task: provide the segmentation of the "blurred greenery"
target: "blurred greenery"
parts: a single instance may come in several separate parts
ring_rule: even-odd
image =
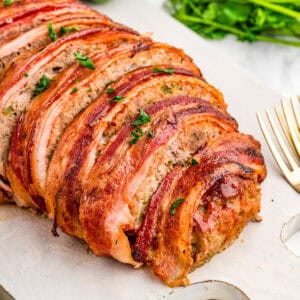
[[[256,41],[262,41],[282,44],[300,47],[300,0],[167,0],[168,6],[172,15],[177,19],[205,38],[212,39],[218,39],[223,38],[229,34],[233,34],[237,36],[238,40],[251,42]]]

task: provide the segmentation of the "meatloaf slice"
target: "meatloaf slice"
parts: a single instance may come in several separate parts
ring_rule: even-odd
[[[52,6],[48,6],[47,10],[38,10],[15,21],[4,25],[0,27],[0,46],[11,40],[15,38],[44,23],[48,24],[47,23],[52,20],[60,16],[64,16],[66,14],[74,13],[74,14],[82,12],[88,13],[89,12],[91,16],[99,16],[99,13],[88,8],[76,2],[72,3],[60,4],[53,4]]]
[[[135,122],[124,126],[114,141],[103,154],[98,157],[95,164],[89,173],[86,180],[83,184],[82,195],[79,202],[80,218],[80,223],[82,227],[83,237],[96,255],[110,255],[121,262],[137,264],[132,258],[131,253],[130,236],[134,235],[140,226],[142,214],[147,204],[148,199],[174,165],[183,161],[187,161],[190,156],[211,137],[227,132],[234,132],[236,128],[236,122],[226,114],[213,107],[209,102],[194,98],[181,97],[167,100],[162,103],[152,106],[146,110],[147,121],[137,126],[142,120],[141,115],[145,116],[145,112],[140,112]],[[143,199],[134,197],[135,193],[131,191],[140,189],[144,189],[147,196]],[[136,133],[140,133],[138,140],[136,137]],[[131,194],[127,192],[129,185]]]
[[[49,22],[45,22],[40,25],[24,33],[21,33],[17,36],[8,40],[4,41],[0,47],[0,80],[5,74],[5,70],[12,63],[14,59],[29,52],[31,56],[36,52],[40,50],[47,45],[52,42],[49,33]],[[75,6],[72,13],[72,7],[69,8],[70,12],[51,20],[52,27],[56,34],[56,38],[63,36],[59,33],[61,28],[74,28],[71,32],[78,31],[88,28],[96,27],[105,25],[113,27],[117,25],[104,16],[98,15],[87,9],[83,9],[79,10],[77,6]]]
[[[251,137],[237,133],[229,133],[209,140],[205,146],[200,148],[199,153],[194,156],[192,164],[183,168],[177,167],[166,178],[152,198],[146,212],[146,216],[138,234],[134,247],[134,257],[153,265],[154,272],[170,286],[184,285],[188,284],[187,274],[196,266],[204,263],[217,253],[223,250],[240,232],[249,221],[255,220],[260,208],[259,198],[260,193],[259,184],[265,177],[266,171],[263,159],[260,152],[260,144]]]
[[[162,44],[157,43],[153,44],[148,40],[135,40],[136,44],[130,44],[128,37],[128,41],[103,53],[96,54],[93,60],[97,67],[94,72],[85,72],[81,74],[82,68],[80,72],[75,74],[71,81],[67,76],[67,83],[63,89],[59,89],[57,94],[50,98],[46,95],[43,101],[48,104],[43,104],[43,109],[41,109],[41,104],[36,101],[28,111],[26,119],[31,122],[32,125],[37,124],[34,128],[34,133],[30,135],[30,140],[36,141],[24,147],[24,152],[28,154],[26,161],[25,170],[30,170],[33,184],[37,189],[28,189],[32,195],[37,195],[44,196],[46,176],[49,160],[52,156],[58,141],[61,135],[75,116],[102,93],[107,97],[107,92],[105,89],[109,83],[118,79],[128,72],[138,68],[165,62],[184,67],[199,75],[199,71],[195,66],[191,60],[181,50]],[[25,124],[23,129],[27,134],[33,130]],[[29,137],[21,142],[24,144],[29,141]],[[76,87],[76,93],[71,92]],[[74,141],[78,139],[74,136]],[[31,120],[35,120],[33,124]],[[94,113],[91,109],[90,112]]]
[[[50,81],[60,72],[76,62],[74,53],[80,53],[80,55],[87,55],[91,52],[102,49],[108,48],[110,39],[114,44],[116,40],[115,35],[126,32],[130,34],[136,34],[121,28],[116,27],[111,29],[104,26],[81,31],[62,38],[52,43],[42,51],[25,60],[19,58],[8,71],[5,78],[0,84],[0,112],[2,112],[2,117],[0,121],[0,174],[5,180],[5,168],[12,132],[17,119],[24,110],[28,109],[29,104],[33,101],[36,95],[36,91],[40,91],[39,84],[44,88],[48,86]],[[119,39],[119,44],[123,41]]]
[[[13,139],[10,147],[11,153],[9,162],[7,168],[8,177],[12,186],[17,203],[22,206],[28,206],[27,202],[31,205],[33,201],[21,201],[30,198],[28,191],[39,202],[40,196],[44,196],[44,191],[47,167],[59,136],[75,116],[99,95],[107,83],[106,74],[110,72],[109,64],[118,61],[125,53],[129,58],[137,51],[151,45],[151,41],[126,32],[120,32],[108,40],[106,35],[102,44],[108,43],[107,47],[89,54],[95,67],[95,70],[90,70],[78,64],[73,64],[54,78],[56,80],[49,89],[43,93],[39,95],[24,114],[23,118],[19,120],[19,124],[15,130],[19,133],[15,133],[16,139]],[[24,153],[23,157],[16,155],[16,153]],[[113,75],[117,75],[117,71],[113,71]],[[126,39],[126,43],[122,42]]]
[[[173,96],[180,96],[192,95],[196,97],[202,97],[211,102],[216,103],[222,107],[223,101],[222,95],[212,87],[192,73],[179,69],[174,69],[173,75],[162,73],[155,73],[152,67],[138,70],[128,74],[110,87],[116,92],[112,95],[104,94],[96,101],[68,127],[61,139],[55,151],[48,170],[46,202],[49,214],[52,218],[54,215],[55,205],[57,200],[62,208],[57,210],[56,220],[62,229],[71,234],[79,235],[73,232],[78,226],[78,218],[76,218],[76,212],[73,214],[74,199],[80,190],[80,184],[77,180],[83,181],[94,164],[96,159],[112,141],[124,123],[131,122],[140,108],[145,108],[158,101],[169,98],[171,94],[165,92],[165,87],[173,88]],[[110,102],[117,95],[124,98],[117,104]],[[59,214],[63,211],[63,215]]]
[[[13,1],[11,5],[5,5],[4,1],[0,1],[0,28],[5,25],[10,24],[26,17],[34,14],[39,11],[48,11],[54,5],[59,5],[63,6],[68,5],[74,3],[79,3],[75,0],[24,0],[22,1]]]

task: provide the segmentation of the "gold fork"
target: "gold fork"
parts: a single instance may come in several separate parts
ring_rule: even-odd
[[[280,147],[281,151],[284,154],[285,160],[282,156],[280,152],[277,148],[260,114],[258,112],[257,115],[258,121],[263,134],[271,152],[280,169],[287,180],[296,191],[300,192],[300,117],[297,108],[300,102],[300,97],[294,97],[290,99],[290,108],[287,99],[282,99],[281,103],[282,113],[278,107],[275,107],[275,111],[282,131],[287,141],[285,142],[270,112],[266,109],[266,115],[277,142]],[[286,142],[289,146],[286,145]]]

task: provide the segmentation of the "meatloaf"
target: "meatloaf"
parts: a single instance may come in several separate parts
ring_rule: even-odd
[[[154,41],[147,35],[143,35],[74,0],[25,0],[6,2],[0,5],[0,202],[15,202],[18,206],[31,208],[46,215],[53,220],[52,232],[56,237],[60,231],[84,240],[96,256],[110,256],[119,261],[137,267],[148,265],[168,286],[189,285],[188,273],[209,260],[235,240],[248,222],[258,220],[261,194],[260,185],[266,176],[266,170],[259,143],[251,136],[239,133],[237,122],[228,112],[222,93],[208,83],[191,58],[180,49]]]

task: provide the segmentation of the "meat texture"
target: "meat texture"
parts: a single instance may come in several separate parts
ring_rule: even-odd
[[[237,123],[229,114],[221,92],[208,83],[190,57],[181,50],[165,44],[152,41],[147,35],[142,35],[75,1],[46,0],[24,0],[8,5],[0,4],[0,201],[14,201],[19,206],[32,208],[45,214],[54,221],[52,233],[56,235],[58,228],[65,233],[83,239],[95,255],[112,257],[121,262],[138,267],[145,265],[152,266],[154,273],[170,286],[189,285],[188,275],[194,268],[205,263],[228,246],[239,234],[249,221],[255,221],[260,211],[260,185],[267,174],[259,143],[253,137],[239,133]]]

